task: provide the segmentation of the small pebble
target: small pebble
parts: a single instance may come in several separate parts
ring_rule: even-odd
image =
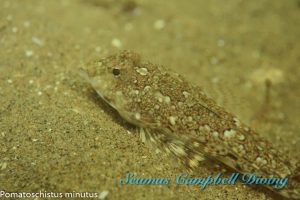
[[[38,38],[34,36],[32,38],[32,42],[37,45],[39,46],[43,46],[44,45],[43,41],[42,41]]]
[[[106,191],[102,191],[99,195],[99,199],[104,199],[108,196],[109,192],[110,191],[104,190]]]
[[[161,19],[154,22],[154,28],[158,30],[160,30],[164,28],[165,26],[165,21]]]
[[[121,42],[118,38],[114,38],[111,42],[112,46],[116,47],[117,48],[121,48],[122,47],[122,43]]]
[[[31,57],[34,53],[34,52],[30,50],[26,50],[25,54],[27,57]]]
[[[169,116],[169,121],[171,125],[175,125],[176,123],[176,117],[172,116],[170,118]]]
[[[6,169],[7,165],[7,163],[5,162],[3,163],[2,164],[1,170],[2,170]]]
[[[261,84],[265,84],[266,80],[268,80],[272,82],[272,84],[277,84],[283,82],[285,77],[284,71],[283,71],[280,69],[273,67],[274,68],[268,67],[263,67],[265,68],[261,68],[257,69],[250,74],[250,79],[255,83]]]

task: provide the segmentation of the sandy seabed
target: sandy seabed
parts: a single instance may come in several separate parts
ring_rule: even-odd
[[[248,1],[234,0],[224,1],[214,0],[210,1],[192,0],[187,1],[135,0],[47,0],[28,0],[24,1],[10,0],[0,0],[0,191],[19,192],[96,192],[103,199],[274,199],[274,195],[264,189],[245,187],[240,184],[211,186],[203,190],[195,187],[170,185],[121,185],[118,180],[128,172],[133,172],[143,177],[173,177],[185,170],[176,160],[156,151],[142,143],[134,127],[129,125],[111,108],[100,99],[89,85],[78,74],[78,69],[87,63],[124,49],[135,50],[152,62],[165,65],[188,79],[191,83],[200,85],[219,102],[274,143],[277,147],[299,159],[299,135],[300,53],[300,0],[256,0]],[[206,176],[217,171],[207,166],[203,166],[196,172],[198,176]],[[264,106],[266,94],[265,80],[271,80],[268,106]]]

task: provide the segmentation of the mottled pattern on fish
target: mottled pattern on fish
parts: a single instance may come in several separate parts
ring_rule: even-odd
[[[195,169],[201,161],[207,158],[221,162],[229,167],[242,173],[254,172],[261,176],[289,177],[288,187],[278,192],[284,196],[292,198],[299,198],[299,168],[296,162],[279,151],[275,149],[271,143],[261,137],[249,127],[242,123],[233,115],[229,113],[204,94],[200,87],[192,85],[181,76],[163,67],[148,62],[142,61],[139,55],[130,51],[122,51],[122,52],[97,61],[87,66],[82,74],[105,101],[118,111],[124,119],[140,128],[143,141],[155,143],[161,149],[173,154],[190,168]]]

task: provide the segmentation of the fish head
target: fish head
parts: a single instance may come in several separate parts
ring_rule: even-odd
[[[136,88],[142,88],[147,83],[146,79],[141,80],[142,76],[141,74],[146,74],[148,70],[141,71],[139,67],[141,65],[140,58],[139,54],[135,53],[131,51],[124,50],[119,53],[109,56],[91,63],[84,67],[84,69],[81,69],[80,74],[83,78],[87,80],[98,94],[104,100],[113,107],[118,110],[123,109],[131,102],[135,95],[132,91],[136,91]]]

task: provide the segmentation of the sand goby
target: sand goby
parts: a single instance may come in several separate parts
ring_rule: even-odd
[[[121,52],[96,61],[84,68],[81,74],[107,103],[117,110],[122,117],[130,123],[138,127],[143,141],[155,144],[158,148],[174,155],[189,168],[193,170],[198,167],[200,162],[206,159],[214,160],[222,163],[232,169],[242,173],[249,173],[254,172],[259,176],[289,178],[288,184],[284,189],[278,190],[271,186],[266,185],[266,187],[286,197],[296,199],[300,198],[300,170],[298,162],[290,158],[275,148],[272,144],[239,120],[238,118],[221,107],[212,99],[207,96],[199,86],[192,85],[181,76],[164,67],[142,60],[140,55],[131,51],[121,51]]]

